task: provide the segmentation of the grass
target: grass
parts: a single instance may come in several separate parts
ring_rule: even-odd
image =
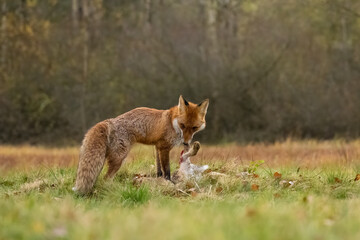
[[[12,158],[24,163],[29,156],[31,160],[28,167],[14,164],[3,169],[0,179],[0,239],[156,239],[360,239],[360,219],[358,215],[360,208],[360,181],[354,181],[356,174],[360,173],[359,142],[341,143],[335,142],[287,142],[270,145],[231,146],[218,147],[214,146],[204,147],[193,160],[197,163],[209,163],[212,172],[206,173],[199,182],[189,181],[175,185],[154,177],[155,173],[153,149],[140,147],[135,148],[128,162],[121,168],[114,181],[109,182],[99,178],[92,196],[88,197],[75,196],[71,190],[74,182],[76,167],[72,156],[76,154],[76,149],[53,149],[26,147],[20,147],[14,152],[15,147],[5,146],[0,148],[1,158],[7,159]],[[146,174],[150,177],[140,176],[136,181],[133,177],[139,174]],[[177,166],[176,158],[172,164],[173,171]],[[36,163],[36,157],[42,160],[42,164]],[[250,170],[250,175],[241,173]],[[55,160],[52,167],[50,157]],[[61,163],[62,156],[67,162]],[[179,150],[175,150],[174,157]]]

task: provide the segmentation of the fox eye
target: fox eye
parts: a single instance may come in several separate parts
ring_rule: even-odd
[[[181,123],[180,124],[180,128],[183,129],[185,128],[185,125]]]
[[[195,126],[191,128],[194,130],[197,130],[198,128],[199,127]]]

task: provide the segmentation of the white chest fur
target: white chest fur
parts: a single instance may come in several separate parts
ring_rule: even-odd
[[[176,139],[174,141],[174,145],[178,145],[182,143],[183,141],[183,132],[180,127],[178,123],[178,120],[175,118],[172,123],[174,129],[177,135]]]

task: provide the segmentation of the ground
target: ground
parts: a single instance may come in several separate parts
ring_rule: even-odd
[[[257,144],[242,146],[232,145],[204,146],[192,161],[197,164],[209,164],[210,168],[199,182],[190,181],[176,185],[155,178],[155,152],[150,146],[136,146],[113,181],[105,181],[100,177],[91,196],[81,197],[74,194],[71,190],[75,178],[78,148],[53,148],[22,146],[0,146],[0,207],[1,211],[0,224],[0,239],[198,239],[360,239],[360,180],[360,141],[348,142],[338,140],[329,142],[306,141],[288,141],[272,144]],[[177,167],[180,149],[175,149],[171,155],[173,172]]]

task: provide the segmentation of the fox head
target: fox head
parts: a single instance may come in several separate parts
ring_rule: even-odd
[[[204,129],[206,124],[205,119],[206,114],[209,103],[209,99],[207,99],[198,104],[192,103],[187,101],[180,95],[178,106],[177,105],[178,111],[178,115],[173,121],[173,125],[175,130],[181,134],[182,138],[182,142],[185,146],[189,146],[193,137],[195,133],[200,131]]]

